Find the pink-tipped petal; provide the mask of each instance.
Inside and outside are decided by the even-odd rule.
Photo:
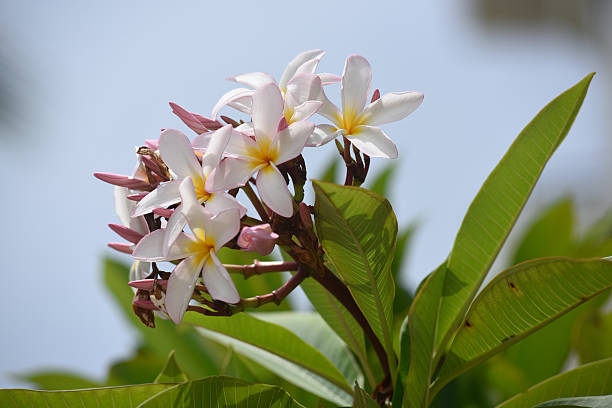
[[[205,187],[207,191],[212,192],[226,191],[246,184],[249,179],[263,164],[257,164],[250,161],[229,157],[222,160],[218,167],[215,168],[209,176],[206,181]]]
[[[271,164],[261,169],[258,174],[256,181],[258,191],[264,203],[274,212],[284,217],[291,217],[293,214],[293,200],[286,184],[285,180],[277,168]]]
[[[275,83],[274,78],[270,75],[266,73],[260,72],[252,72],[254,73],[249,73],[238,75],[234,77],[229,77],[228,79],[256,89],[266,84],[271,83]]]
[[[205,262],[202,273],[205,286],[213,299],[232,304],[236,304],[240,301],[240,297],[234,283],[226,270],[217,257],[214,252],[211,252],[207,261]]]
[[[170,249],[177,239],[181,234],[187,223],[186,219],[182,213],[182,205],[177,207],[170,217],[167,224],[165,229],[166,233],[164,237],[163,246],[166,257]]]
[[[137,194],[131,194],[126,197],[127,199],[135,202],[139,202],[140,201],[150,193],[139,193]]]
[[[169,206],[180,201],[179,189],[180,181],[171,181],[169,182],[161,183],[154,191],[150,192],[147,196],[140,200],[133,211],[132,216],[135,217],[150,213],[155,209]]]
[[[418,108],[424,99],[424,95],[419,92],[403,92],[401,93],[388,93],[368,105],[364,110],[362,114],[366,119],[367,125],[375,126],[387,123],[398,121],[404,118]]]
[[[346,136],[360,151],[372,157],[377,157],[393,159],[398,158],[398,153],[397,148],[393,141],[379,128],[370,126],[358,126],[352,134]]]
[[[155,279],[143,279],[141,280],[132,281],[128,282],[129,287],[130,286],[137,289],[141,289],[147,291],[151,291],[153,290]],[[157,285],[164,289],[167,287],[168,281],[163,279],[157,279]]]
[[[372,73],[370,64],[364,57],[357,55],[353,55],[347,58],[342,78],[341,92],[342,96],[342,110],[344,116],[355,116],[359,114],[366,104],[369,96],[372,77]]]
[[[226,125],[213,133],[210,137],[210,142],[202,159],[202,173],[203,177],[207,177],[218,164],[227,145],[232,135],[232,125]]]
[[[253,95],[253,105],[252,120],[255,131],[255,137],[259,142],[264,141],[271,142],[277,133],[278,125],[280,120],[283,115],[283,99],[280,91],[278,87],[275,83],[269,83],[262,86],[255,91]]]
[[[341,81],[341,77],[337,75],[329,73],[320,73],[318,75],[321,80],[322,87],[323,86],[324,86],[337,83]]]
[[[160,154],[163,160],[168,167],[181,178],[199,176],[201,173],[201,167],[196,157],[189,140],[181,131],[170,129],[163,132],[160,136]]]
[[[344,131],[340,129],[338,129],[334,126],[326,124],[323,124],[316,126],[312,133],[309,137],[306,142],[306,147],[318,147],[323,145],[333,140],[338,136],[342,135]]]
[[[169,218],[171,217],[175,210],[171,209],[161,208],[156,208],[151,211],[155,214],[162,217]]]
[[[251,227],[244,226],[238,238],[237,243],[240,247],[247,251],[257,252],[262,255],[265,256],[270,254],[274,248],[279,235],[273,232],[269,224],[263,224]]]
[[[215,243],[216,250],[218,250],[230,240],[236,236],[240,229],[240,214],[238,208],[231,208],[220,212],[206,222],[204,228],[206,235],[212,237]]]
[[[116,233],[123,238],[132,243],[137,244],[144,235],[129,228],[121,225],[111,223],[107,225]]]
[[[100,180],[116,186],[125,187],[130,189],[139,190],[149,191],[153,189],[149,184],[142,180],[123,175],[115,174],[113,173],[97,172],[93,175]]]
[[[285,90],[289,81],[299,72],[314,72],[320,60],[325,53],[325,51],[316,49],[318,50],[310,50],[301,53],[292,59],[285,69],[279,82],[279,87],[283,90]]]
[[[133,252],[132,245],[133,244],[112,242],[107,244],[109,247],[123,253],[130,254],[130,256]]]
[[[221,109],[225,106],[233,104],[238,107],[237,109],[244,112],[245,108],[249,110],[244,113],[250,113],[250,100],[254,91],[250,89],[242,88],[237,88],[229,91],[222,96],[213,108],[211,116],[216,119]]]
[[[225,210],[234,208],[238,210],[241,219],[245,214],[246,216],[247,208],[243,205],[237,200],[229,194],[224,192],[214,193],[205,203],[205,208],[214,214],[218,214],[220,212]]]
[[[299,155],[302,151],[308,138],[312,133],[315,125],[309,122],[301,121],[292,124],[285,130],[279,133],[276,140],[278,153],[278,157],[275,164],[281,164]]]
[[[180,323],[192,296],[195,285],[200,273],[204,260],[198,264],[196,257],[189,257],[178,264],[170,276],[167,287],[165,299],[165,304],[168,315],[176,324]]]

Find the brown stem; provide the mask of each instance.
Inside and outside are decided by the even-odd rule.
[[[354,164],[352,163],[352,159],[350,155],[350,141],[344,136],[344,143],[343,158],[345,162],[346,168],[346,176],[344,185],[348,186],[352,185],[353,181],[353,168]]]
[[[251,186],[247,182],[242,188],[245,193],[253,205],[263,221],[267,223],[271,222],[269,216],[263,205],[255,193]]]
[[[382,344],[374,332],[356,303],[348,289],[341,280],[332,273],[329,269],[325,268],[325,274],[312,276],[346,308],[361,327],[371,343],[376,353],[384,373],[385,377],[381,383],[389,382],[391,378],[391,374],[387,355]]]
[[[295,271],[298,267],[297,262],[262,262],[258,260],[254,260],[254,263],[250,265],[230,265],[226,264],[224,265],[228,272],[238,272],[243,274],[245,279],[247,279],[252,276],[264,273],[290,271]]]
[[[301,283],[309,276],[305,269],[298,266],[297,271],[288,281],[279,288],[265,295],[262,295],[249,298],[241,299],[240,304],[243,308],[250,307],[256,308],[265,304],[273,302],[278,305]]]

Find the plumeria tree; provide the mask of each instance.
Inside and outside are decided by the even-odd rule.
[[[229,78],[243,86],[227,92],[213,108],[210,117],[190,112],[172,102],[171,109],[195,134],[190,138],[178,129],[165,129],[157,139],[147,140],[136,150],[137,164],[133,175],[94,173],[97,178],[114,185],[115,206],[120,222],[109,227],[127,242],[108,245],[133,257],[128,281],[113,284],[132,286],[131,309],[148,333],[153,348],[176,346],[154,383],[125,387],[48,393],[20,390],[0,391],[2,406],[74,404],[105,406],[120,401],[121,406],[301,406],[317,399],[318,406],[389,406],[426,407],[454,379],[594,297],[602,298],[612,286],[612,261],[605,258],[537,258],[509,267],[482,288],[483,282],[549,158],[566,136],[587,92],[592,73],[550,103],[524,129],[485,182],[468,211],[447,259],[421,283],[413,297],[394,278],[408,232],[399,233],[393,208],[381,193],[360,187],[367,181],[372,158],[395,159],[400,155],[395,143],[379,126],[404,119],[423,103],[422,92],[381,93],[372,89],[372,68],[364,56],[348,56],[342,76],[316,72],[323,50],[302,52],[288,64],[279,81],[261,71]],[[612,392],[612,359],[601,359],[551,378],[504,402],[500,406],[569,406],[577,396],[586,407],[610,401]],[[303,150],[320,149],[327,144],[335,145],[344,168],[344,183],[309,179]],[[274,305],[282,309],[288,295],[300,285],[318,313],[257,311]],[[279,287],[249,295],[240,292],[241,282],[255,276],[276,277]],[[207,373],[202,354],[216,360],[227,349],[230,356]],[[328,85],[340,82],[341,108],[330,101]],[[239,378],[224,376],[236,353]],[[304,188],[314,189],[315,203],[304,202]],[[240,112],[232,117],[219,114],[232,109]],[[247,252],[252,262],[241,262]]]

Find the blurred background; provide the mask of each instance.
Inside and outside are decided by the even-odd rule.
[[[402,228],[414,222],[418,225],[402,275],[404,285],[413,287],[447,256],[469,202],[518,133],[547,102],[592,71],[598,71],[574,127],[545,170],[509,244],[517,239],[529,218],[561,197],[573,196],[580,225],[589,225],[611,206],[612,142],[612,4],[603,0],[455,0],[399,2],[369,1],[334,2],[313,0],[306,3],[268,2],[183,2],[179,5],[147,1],[98,3],[11,1],[0,2],[0,165],[5,176],[0,207],[3,223],[0,235],[2,334],[0,338],[0,387],[28,387],[13,375],[43,368],[60,367],[101,380],[111,363],[130,354],[137,343],[133,332],[102,285],[102,257],[112,252],[105,244],[118,239],[105,225],[117,221],[113,208],[112,187],[93,178],[94,170],[130,174],[135,162],[134,147],[158,136],[161,127],[189,131],[171,112],[167,103],[172,100],[192,111],[208,115],[219,96],[235,86],[224,77],[251,71],[265,71],[279,77],[288,61],[304,49],[326,49],[319,71],[341,74],[347,55],[363,54],[373,66],[373,86],[384,92],[414,90],[425,92],[424,104],[405,120],[384,127],[388,135],[397,143],[400,153],[390,197]],[[318,176],[336,152],[333,143],[318,150],[305,151],[310,177]],[[372,172],[380,172],[388,163],[375,159]],[[497,273],[506,260],[502,257],[491,273]],[[339,86],[329,91],[339,101]]]

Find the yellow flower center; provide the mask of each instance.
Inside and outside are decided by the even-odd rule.
[[[251,159],[253,165],[256,166],[263,164],[270,164],[275,163],[278,158],[279,154],[277,146],[272,147],[270,138],[262,138],[262,140],[258,141],[256,146],[249,148],[249,156]]]
[[[196,241],[189,243],[189,251],[195,253],[198,265],[202,259],[208,257],[211,251],[215,251],[215,243],[213,238],[206,235],[204,229],[200,228],[193,228],[192,231],[196,239]]]
[[[196,196],[199,202],[201,203],[205,202],[210,198],[212,194],[208,193],[205,188],[205,178],[204,178],[200,176],[194,176],[196,175],[192,176],[192,180],[194,185]]]
[[[357,127],[366,124],[366,120],[367,118],[363,115],[359,114],[355,111],[346,109],[341,115],[339,115],[336,119],[339,128],[344,129],[347,135],[351,135],[355,133]]]

